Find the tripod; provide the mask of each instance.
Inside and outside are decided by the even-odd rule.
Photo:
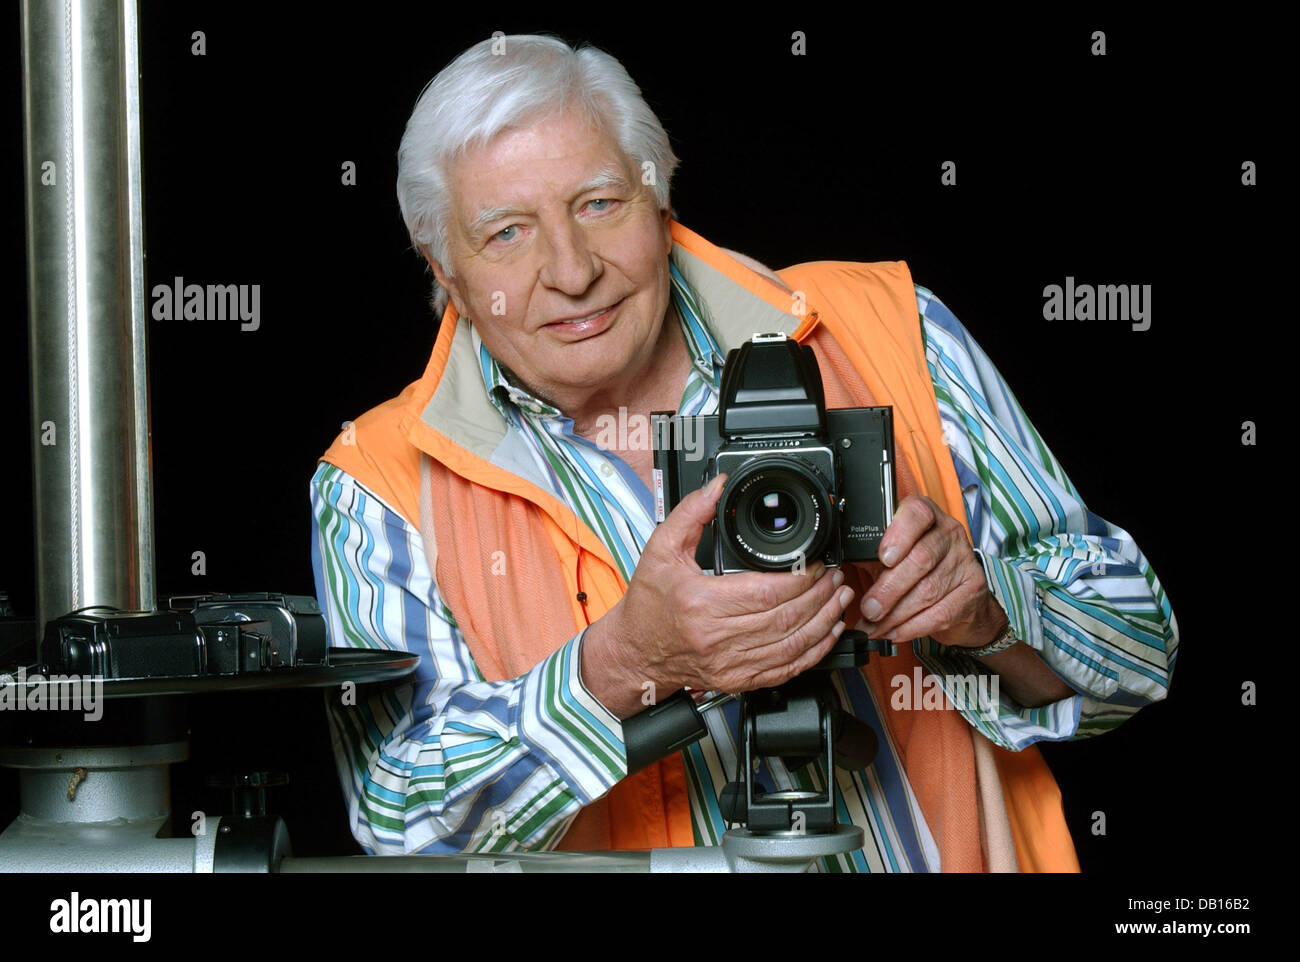
[[[745,828],[731,828],[723,839],[732,857],[754,865],[801,864],[823,856],[852,851],[864,844],[861,828],[837,824],[834,768],[838,761],[844,768],[866,768],[879,749],[875,731],[841,707],[829,673],[839,668],[859,668],[868,663],[870,654],[895,655],[897,646],[888,641],[871,639],[861,631],[846,630],[830,653],[813,668],[778,687],[717,696],[697,706],[686,690],[623,722],[629,774],[708,734],[699,714],[738,697],[740,701],[740,741],[735,777],[719,794],[720,809],[727,824],[741,823]],[[765,756],[780,756],[789,769],[801,767],[820,757],[825,761],[826,785],[825,791],[788,790],[770,791],[756,780],[755,761]]]
[[[834,769],[837,763],[846,768],[864,768],[873,761],[879,745],[871,727],[842,708],[832,684],[830,671],[841,668],[856,668],[867,664],[871,651],[890,656],[897,651],[891,642],[871,639],[861,631],[847,630],[824,660],[812,669],[778,687],[741,694],[740,729],[742,749],[738,754],[736,778],[724,787],[719,799],[724,818],[731,823],[743,823],[751,835],[781,836],[835,833],[837,829]],[[820,756],[825,761],[826,789],[822,791],[790,789],[770,792],[756,780],[756,761],[765,756],[780,756],[788,769],[801,768]]]

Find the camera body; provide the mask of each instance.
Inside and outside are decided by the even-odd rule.
[[[724,472],[728,479],[718,500],[715,519],[700,541],[696,559],[700,567],[720,574],[750,570],[800,570],[820,560],[830,568],[843,563],[876,560],[879,542],[892,518],[895,488],[892,413],[890,406],[826,410],[821,376],[813,350],[781,334],[761,334],[729,353],[724,369],[718,415],[684,417],[661,411],[651,415],[654,442],[656,515],[660,521],[688,494]]]
[[[238,675],[289,667],[328,665],[328,642],[325,621],[314,597],[262,592],[228,594],[220,593],[169,597],[166,611],[124,612],[108,609],[80,610],[49,621],[37,652],[46,671],[117,680]]]

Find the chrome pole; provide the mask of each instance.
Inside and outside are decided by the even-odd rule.
[[[146,366],[138,43],[135,0],[24,0],[21,11],[24,82],[24,134],[32,395],[38,633],[51,618],[90,605],[109,605],[124,609],[153,609],[155,600],[148,388]]]

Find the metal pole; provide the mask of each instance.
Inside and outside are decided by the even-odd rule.
[[[279,872],[287,874],[312,873],[419,873],[450,874],[515,872],[528,873],[646,873],[651,871],[652,855],[650,851],[633,852],[581,853],[564,852],[433,856],[386,856],[286,857],[279,863]]]
[[[24,0],[22,7],[26,195],[33,428],[38,633],[54,617],[89,605],[111,605],[129,611],[155,607],[149,416],[145,339],[139,73],[135,0]]]

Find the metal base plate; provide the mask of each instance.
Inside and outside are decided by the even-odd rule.
[[[808,862],[818,858],[842,854],[861,848],[864,843],[864,833],[860,827],[837,825],[832,832],[812,834],[791,833],[755,834],[746,829],[730,829],[723,836],[723,845],[733,857],[751,861],[772,863],[791,862]]]

